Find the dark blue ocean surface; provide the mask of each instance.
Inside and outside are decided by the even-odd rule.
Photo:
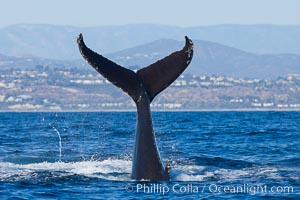
[[[300,199],[300,112],[153,112],[154,125],[158,144],[164,163],[172,165],[172,182],[162,182],[136,181],[130,179],[136,115],[134,112],[114,113],[107,112],[103,113],[0,113],[0,199],[156,199],[259,199],[263,198],[276,199]]]

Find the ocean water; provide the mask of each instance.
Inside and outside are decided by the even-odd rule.
[[[172,180],[164,182],[136,181],[130,179],[132,156],[134,141],[136,113],[132,112],[107,112],[77,113],[0,113],[0,199],[176,199],[300,199],[300,112],[153,112],[153,119],[158,145],[164,164],[170,163],[172,170]]]

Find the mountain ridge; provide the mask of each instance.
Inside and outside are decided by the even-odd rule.
[[[113,26],[81,27],[56,25],[42,24],[19,24],[0,28],[0,53],[15,56],[34,56],[55,59],[76,59],[80,58],[76,43],[76,39],[79,33],[83,33],[87,41],[92,41],[90,45],[92,49],[100,49],[100,51],[107,54],[150,42],[156,40],[166,38],[180,40],[184,35],[188,35],[191,39],[196,40],[200,39],[218,43],[250,52],[258,54],[291,53],[300,53],[300,37],[300,25],[289,26],[269,25],[221,25],[188,27],[181,27],[151,24],[136,24]]]
[[[187,69],[185,73],[188,73],[198,75],[220,75],[247,78],[276,78],[280,76],[285,76],[289,74],[300,74],[300,54],[265,54],[261,55],[247,52],[234,48],[212,42],[200,40],[194,40],[195,47],[194,52],[194,57],[190,65]],[[184,45],[184,41],[178,41],[171,39],[162,39],[109,54],[104,54],[106,57],[123,66],[132,69],[138,69],[151,64],[175,51],[182,49]],[[19,57],[5,56],[0,54],[0,64],[1,68],[9,67],[12,68],[26,68],[34,67],[38,65],[52,67],[75,67],[91,69],[84,61],[82,58],[74,60],[56,60],[34,57]],[[97,49],[93,49],[97,52],[101,53]],[[91,42],[87,42],[88,47]]]
[[[194,40],[194,54],[192,62],[185,72],[198,75],[202,74],[211,75],[221,75],[237,77],[262,78],[275,78],[282,75],[287,75],[293,73],[300,74],[300,54],[263,54],[261,55],[247,52],[234,48],[212,42],[200,40]],[[173,52],[181,49],[184,45],[183,41],[179,42],[174,40],[168,39],[166,40],[159,40],[149,43],[117,52],[112,54],[108,54],[109,58],[122,65],[128,67],[134,65],[136,65],[144,67],[168,55]]]

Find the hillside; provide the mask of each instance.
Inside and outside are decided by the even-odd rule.
[[[120,89],[107,81],[99,74],[95,70],[77,69],[58,69],[40,66],[33,69],[0,70],[1,77],[0,84],[0,111],[72,111],[87,110],[91,111],[100,110],[136,110],[134,103],[129,96]],[[160,110],[191,110],[214,109],[285,109],[300,110],[300,77],[294,76],[284,77],[272,80],[247,79],[219,76],[198,76],[185,74],[179,77],[174,83],[155,98],[151,105],[153,109]]]
[[[285,76],[289,74],[300,74],[300,54],[278,54],[260,55],[243,51],[216,43],[206,41],[194,40],[195,49],[193,59],[187,71],[189,73],[197,75],[203,74],[210,75],[221,75],[239,77],[264,78],[276,78],[279,76]],[[143,45],[121,51],[108,55],[111,59],[124,66],[131,66],[133,65],[146,66],[168,55],[172,52],[181,49],[184,45],[183,41],[179,42],[180,41],[162,39],[164,40],[159,40]]]

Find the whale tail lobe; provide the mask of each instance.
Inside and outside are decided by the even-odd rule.
[[[109,81],[115,85],[120,88],[130,96],[137,103],[142,93],[142,92],[146,91],[150,103],[154,98],[155,96],[166,88],[175,81],[180,74],[185,70],[190,63],[193,56],[193,42],[187,37],[185,37],[185,45],[181,51],[177,51],[162,59],[146,67],[139,70],[135,73],[134,71],[127,69],[111,61],[103,56],[98,54],[87,47],[84,42],[82,34],[80,34],[77,40],[78,45],[81,53],[85,60],[97,71],[104,77]]]

